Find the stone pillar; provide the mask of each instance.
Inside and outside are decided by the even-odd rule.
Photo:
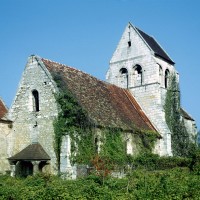
[[[10,176],[15,177],[16,173],[16,164],[11,164],[10,167],[11,171]]]
[[[40,161],[31,161],[31,162],[33,165],[33,175],[37,174],[38,172],[39,174],[39,165]]]

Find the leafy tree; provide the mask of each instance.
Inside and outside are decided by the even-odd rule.
[[[171,132],[172,146],[172,151],[174,156],[187,156],[189,152],[190,141],[189,140],[189,135],[184,124],[184,122],[181,116],[180,107],[180,91],[179,86],[176,75],[172,74],[169,80],[169,87],[166,93],[165,106],[164,105],[165,111],[165,115],[166,121]]]
[[[197,142],[199,148],[200,146],[200,129],[197,134]]]

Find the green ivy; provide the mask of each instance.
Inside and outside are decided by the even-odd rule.
[[[169,84],[169,88],[167,89],[165,103],[165,107],[164,105],[165,111],[165,115],[166,121],[171,132],[172,147],[172,151],[174,156],[186,156],[188,155],[189,147],[190,147],[189,134],[186,129],[184,122],[181,118],[180,105],[180,91],[177,79],[175,74],[173,74],[170,78]]]
[[[140,147],[140,152],[150,152],[148,153],[152,152],[153,149],[155,145],[155,143],[160,136],[159,135],[157,132],[148,130],[143,130],[137,129],[134,133],[138,135],[140,141],[138,141],[138,143]]]
[[[55,96],[58,106],[59,112],[57,117],[54,121],[54,148],[57,160],[58,173],[60,173],[60,158],[62,141],[64,135],[69,135],[71,142],[71,154],[70,159],[72,164],[90,164],[97,154],[97,149],[95,145],[95,125],[91,119],[90,121],[86,111],[82,107],[77,100],[69,90],[65,86],[61,76],[58,73],[54,75],[54,79],[57,84],[59,91]],[[123,130],[116,128],[109,128],[101,127],[100,144],[100,151],[98,156],[105,161],[106,159],[106,163],[111,166],[124,166],[130,160],[126,153],[126,142],[124,138],[124,134]],[[141,151],[152,151],[152,149],[158,136],[155,132],[151,131],[147,131],[136,129],[133,135],[137,135],[139,139],[138,141]]]
[[[79,103],[69,90],[65,89],[64,85],[62,85],[61,77],[57,75],[55,78],[55,80],[59,89],[59,93],[55,95],[56,100],[58,105],[59,112],[57,117],[54,122],[54,129],[55,137],[54,135],[55,142],[54,147],[56,154],[57,159],[58,173],[60,170],[60,159],[62,140],[64,135],[69,135],[71,140],[71,156],[70,158],[72,163],[78,163],[85,164],[89,162],[93,155],[95,151],[94,145],[94,141],[92,129],[93,123],[89,119],[86,112],[82,108]]]
[[[123,138],[122,131],[119,129],[112,128],[108,128],[103,130],[102,140],[102,144],[100,148],[100,154],[101,158],[109,160],[110,164],[120,166],[125,165],[127,158],[126,151],[126,147],[125,142]]]

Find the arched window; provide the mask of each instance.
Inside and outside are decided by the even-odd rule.
[[[34,111],[38,112],[39,110],[39,94],[37,90],[33,90],[32,92],[33,100],[33,111]]]
[[[137,86],[142,85],[143,81],[142,67],[140,65],[136,65],[134,68],[134,72],[135,86]]]
[[[170,73],[168,69],[166,69],[165,72],[165,88],[168,88],[169,81],[169,77]]]
[[[161,66],[159,64],[159,80],[160,78],[159,82],[160,80],[160,85],[163,86],[163,70]]]
[[[128,88],[128,70],[125,68],[121,68],[119,72],[120,72],[120,86],[123,88]]]

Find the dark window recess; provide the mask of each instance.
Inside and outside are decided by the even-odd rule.
[[[121,80],[124,84],[125,87],[128,88],[128,70],[126,68],[122,68],[121,67],[120,72],[122,76],[121,78],[123,79]]]
[[[136,65],[135,68],[135,72],[137,75],[138,82],[141,86],[143,82],[143,76],[142,67],[140,65]]]
[[[95,150],[97,154],[98,152],[98,138],[95,138]]]
[[[128,47],[131,47],[131,41],[128,41]]]
[[[37,112],[39,111],[39,94],[37,90],[33,90],[32,92],[33,98],[33,110]]]
[[[168,88],[169,78],[169,74],[170,74],[168,69],[166,69],[165,74],[165,88]]]

